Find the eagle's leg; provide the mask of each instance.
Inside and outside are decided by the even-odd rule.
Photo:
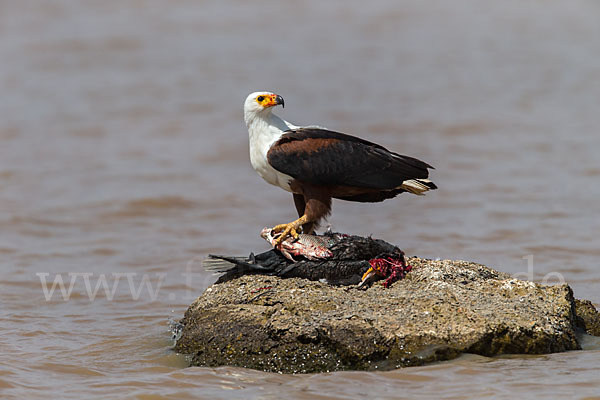
[[[301,217],[305,214],[306,204],[304,195],[295,193],[294,192],[293,197],[295,206],[299,217]],[[308,222],[302,225],[302,234],[312,234],[314,231],[314,222]]]
[[[276,232],[281,232],[280,236],[275,240],[275,247],[279,245],[284,240],[289,236],[296,238],[298,237],[297,229],[302,225],[306,223],[308,219],[305,214],[296,220],[286,224],[281,224],[276,226],[271,229]]]
[[[287,224],[276,225],[273,229],[276,232],[282,231],[281,235],[275,240],[275,246],[279,245],[289,236],[298,237],[297,229],[303,225],[303,233],[308,233],[324,217],[329,214],[331,207],[331,197],[327,189],[299,182],[295,182],[292,186],[300,190],[294,191],[294,201],[298,212],[301,216],[296,220]]]

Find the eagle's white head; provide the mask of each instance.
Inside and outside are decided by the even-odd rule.
[[[244,115],[247,126],[250,120],[252,120],[258,116],[265,116],[271,113],[273,107],[279,105],[284,106],[284,101],[281,96],[271,92],[262,91],[251,93],[246,99],[244,105]]]
[[[294,126],[272,113],[274,107],[278,105],[284,105],[284,101],[282,97],[272,92],[261,91],[250,94],[246,99],[244,105],[244,118],[248,129],[250,149],[250,160],[253,167],[263,179],[270,183],[281,187],[286,190],[291,191],[289,184],[292,178],[277,171],[270,165],[267,158],[267,154],[272,145],[288,130]]]

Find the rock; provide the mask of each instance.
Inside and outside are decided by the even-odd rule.
[[[581,300],[575,299],[576,316],[577,316],[576,322],[578,327],[584,330],[589,334],[595,336],[600,336],[600,314],[589,300]]]
[[[465,352],[489,356],[509,353],[540,354],[580,349],[576,333],[576,324],[598,328],[598,314],[590,303],[578,303],[577,311],[585,309],[589,316],[580,321],[576,315],[575,301],[569,285],[547,286],[520,280],[481,265],[462,261],[436,261],[411,258],[412,272],[386,290],[378,282],[366,290],[358,290],[355,286],[337,287],[300,278],[284,279],[272,276],[252,275],[213,285],[190,306],[181,322],[182,331],[175,348],[179,352],[189,355],[192,364],[199,366],[230,365],[284,373],[303,373],[342,370],[384,370],[453,358]]]

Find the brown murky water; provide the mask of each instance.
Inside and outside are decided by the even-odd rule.
[[[599,303],[600,125],[600,5],[593,1],[370,1],[325,2],[241,1],[18,1],[0,0],[0,316],[0,398],[285,398],[306,399],[362,398],[585,397],[600,395],[600,342],[588,337],[583,351],[535,357],[486,358],[473,356],[431,366],[386,372],[358,372],[287,376],[234,368],[185,368],[185,360],[172,352],[168,321],[180,318],[188,303],[216,278],[203,273],[198,262],[208,252],[240,254],[268,248],[258,235],[261,227],[287,221],[295,215],[289,194],[265,184],[250,167],[241,110],[244,97],[253,90],[274,90],[285,97],[287,107],[280,115],[295,123],[316,123],[367,138],[436,165],[433,177],[441,189],[426,197],[406,196],[374,206],[336,202],[330,224],[337,230],[380,237],[400,245],[408,254],[478,261],[538,281],[568,280],[577,296]]]

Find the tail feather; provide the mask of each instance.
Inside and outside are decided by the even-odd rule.
[[[235,257],[227,257],[221,258],[218,256],[210,255],[209,258],[203,260],[202,265],[205,270],[215,273],[223,273],[235,268],[238,262],[244,262],[246,258],[242,257],[233,258]]]
[[[207,271],[215,273],[224,273],[237,268],[244,271],[248,270],[269,271],[273,270],[256,262],[254,254],[252,252],[249,257],[244,257],[226,256],[209,254],[207,258],[203,260],[202,266]]]
[[[410,179],[412,180],[407,180],[402,183],[399,188],[403,189],[411,193],[418,195],[424,195],[424,193],[428,191],[437,189],[437,187],[431,180],[427,179]]]

